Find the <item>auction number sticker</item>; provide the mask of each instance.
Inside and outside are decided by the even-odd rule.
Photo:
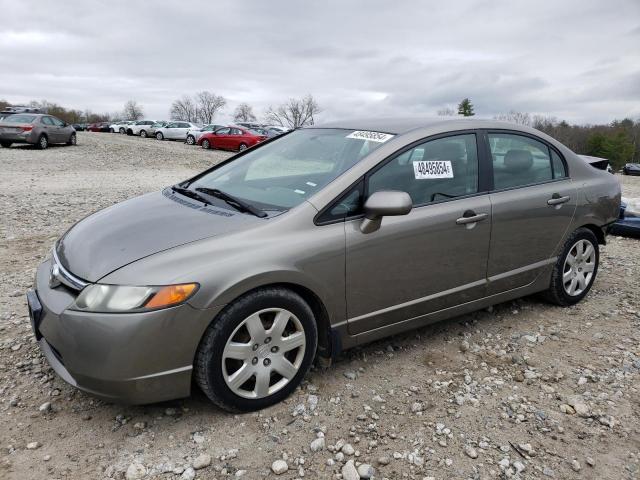
[[[451,161],[429,160],[431,161],[414,161],[413,163],[415,179],[431,179],[454,178]]]
[[[352,139],[366,140],[371,141],[379,143],[383,143],[389,140],[394,137],[394,135],[380,132],[370,131],[355,131],[345,137]]]

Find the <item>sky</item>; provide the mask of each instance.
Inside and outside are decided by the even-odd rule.
[[[248,102],[260,119],[268,106],[277,106],[290,98],[313,94],[321,107],[318,122],[344,118],[433,116],[444,107],[456,107],[461,98],[470,97],[478,117],[488,117],[511,110],[554,116],[572,123],[603,123],[626,117],[640,119],[640,0],[564,0],[354,1],[219,0],[215,1],[74,1],[0,0],[0,98],[15,104],[44,99],[71,108],[101,112],[121,111],[126,100],[133,99],[142,105],[147,119],[167,119],[172,100],[204,90],[225,96],[229,104],[216,120],[229,120],[237,103]]]

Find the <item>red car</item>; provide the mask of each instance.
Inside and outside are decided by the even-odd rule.
[[[259,133],[248,129],[235,126],[220,128],[214,132],[210,132],[203,135],[198,139],[197,144],[202,146],[202,148],[207,149],[214,148],[238,151],[242,151],[268,138],[268,137]]]
[[[110,126],[109,122],[97,122],[99,123],[95,123],[88,125],[87,130],[87,131],[96,132],[108,132],[110,131],[109,126]]]

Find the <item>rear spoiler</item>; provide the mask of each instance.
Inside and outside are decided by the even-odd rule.
[[[595,168],[602,170],[607,170],[609,166],[609,160],[604,158],[584,155],[577,155]]]

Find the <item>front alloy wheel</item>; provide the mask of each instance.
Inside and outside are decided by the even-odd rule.
[[[311,307],[297,293],[283,288],[271,287],[248,293],[228,305],[209,326],[203,337],[197,350],[194,368],[194,376],[201,389],[218,406],[231,411],[249,411],[264,408],[283,400],[298,386],[313,361],[317,343],[317,327]]]
[[[244,398],[264,398],[280,390],[292,380],[300,369],[304,356],[306,341],[303,327],[299,319],[290,311],[280,308],[272,308],[258,311],[242,321],[227,340],[222,356],[222,366],[225,382],[232,392]]]

